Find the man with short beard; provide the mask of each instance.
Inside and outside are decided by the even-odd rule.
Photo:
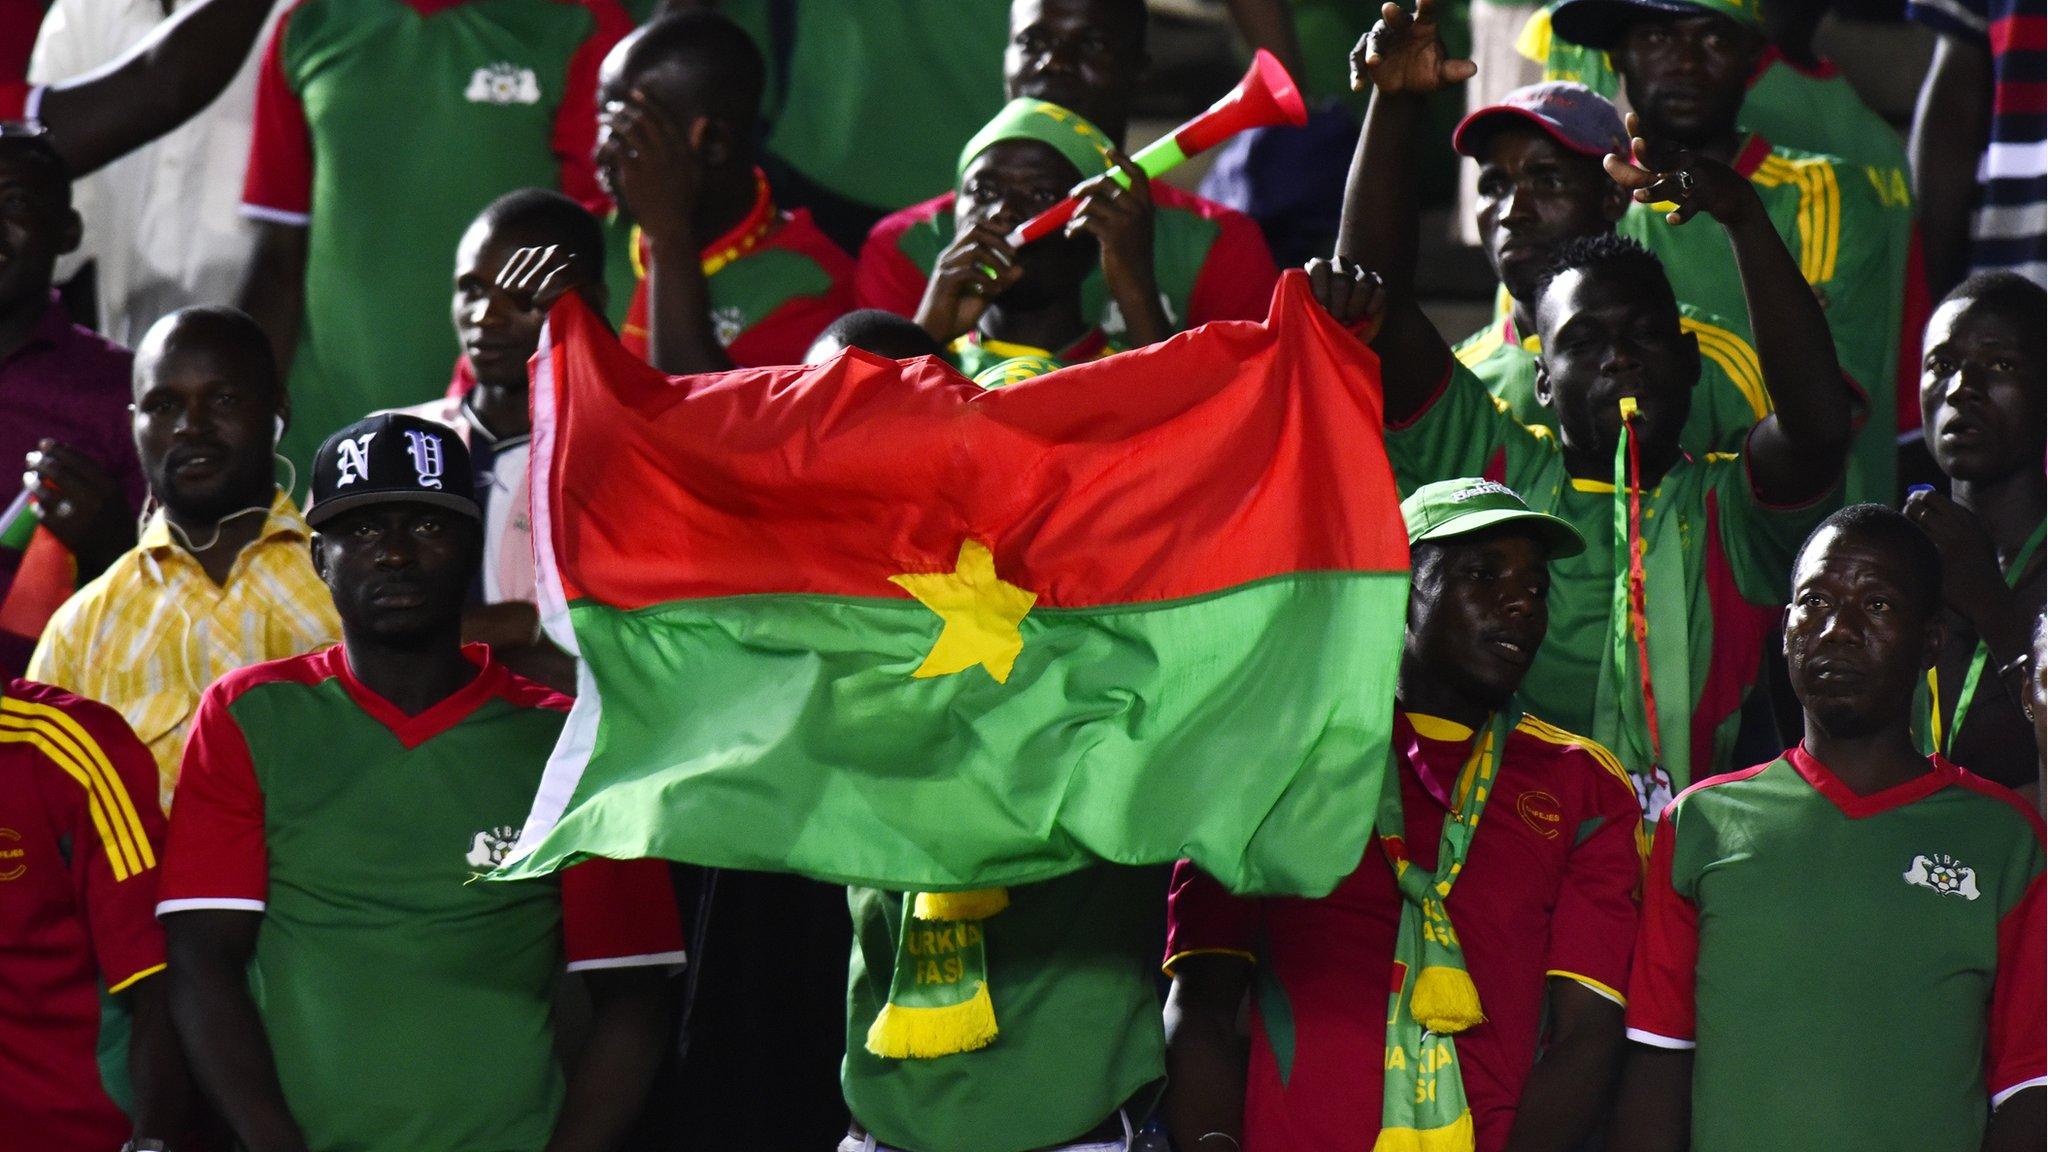
[[[202,690],[220,676],[249,664],[298,654],[339,638],[339,620],[307,554],[310,532],[288,492],[274,480],[275,449],[290,408],[268,341],[252,319],[229,308],[193,307],[166,316],[147,332],[135,356],[133,438],[157,508],[145,523],[139,542],[54,613],[29,664],[33,677],[116,707],[150,749],[159,769],[159,802],[169,808],[187,727]]]
[[[2044,1066],[2043,851],[2041,818],[2013,792],[1913,746],[1908,716],[1915,687],[1941,647],[1942,560],[1926,537],[1898,512],[1857,504],[1826,519],[1800,550],[1783,624],[1790,684],[1804,711],[1804,739],[1775,761],[1700,781],[1671,804],[1656,832],[1629,989],[1629,1062],[1607,1147],[1615,1152],[1808,1152],[1815,1149],[1886,1148],[1933,1152],[2001,1152],[2042,1147],[2048,1066]]]

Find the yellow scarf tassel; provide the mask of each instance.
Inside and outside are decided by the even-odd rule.
[[[1411,1012],[1415,1020],[1426,1029],[1439,1035],[1454,1035],[1486,1021],[1476,989],[1468,973],[1460,969],[1441,965],[1425,967],[1418,975],[1411,1000]]]
[[[995,915],[1008,907],[1009,899],[1006,888],[996,888],[940,893],[924,892],[916,896],[913,913],[916,919],[931,921],[976,921]]]
[[[919,1058],[926,1059],[984,1048],[996,1038],[998,1029],[986,981],[979,981],[971,998],[956,1004],[934,1007],[916,1007],[887,1002],[870,1027],[866,1040],[866,1050],[883,1057],[898,1059]]]

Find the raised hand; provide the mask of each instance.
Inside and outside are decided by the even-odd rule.
[[[1023,270],[1002,229],[986,221],[959,231],[951,244],[939,255],[919,306],[915,321],[943,346],[973,329],[991,302],[1023,277]]]
[[[1381,18],[1350,53],[1351,86],[1354,91],[1366,91],[1369,86],[1383,94],[1428,94],[1463,82],[1476,74],[1477,66],[1471,59],[1452,59],[1441,38],[1435,9],[1438,0],[1417,0],[1412,15],[1396,2],[1382,3]]]
[[[81,570],[97,571],[87,566],[96,559],[103,566],[132,542],[132,525],[117,482],[100,464],[72,447],[44,438],[26,457],[24,483],[38,507],[43,524],[80,559]]]
[[[611,196],[655,244],[687,235],[694,217],[703,169],[697,153],[709,124],[702,116],[685,125],[636,88],[622,101],[610,102],[600,111],[597,162]]]
[[[575,273],[577,253],[558,251],[558,245],[519,248],[509,257],[496,278],[497,285],[527,309],[545,313],[565,294],[580,284]]]
[[[1992,538],[1975,514],[1941,493],[1930,489],[1913,492],[1906,500],[1903,511],[1937,545],[1942,561],[1942,593],[1947,606],[1974,623],[2009,595]]]
[[[1682,224],[1702,211],[1725,226],[1738,224],[1763,207],[1752,184],[1726,164],[1682,148],[1652,143],[1642,137],[1639,117],[1631,111],[1626,120],[1633,160],[1609,153],[1602,161],[1606,172],[1638,202],[1648,204],[1668,202],[1677,206],[1665,215],[1669,224]]]
[[[1109,157],[1129,182],[1128,188],[1108,173],[1090,180],[1076,188],[1078,207],[1065,229],[1067,235],[1086,233],[1095,237],[1101,247],[1101,261],[1106,281],[1114,292],[1121,284],[1148,293],[1156,292],[1154,257],[1154,207],[1147,176],[1122,152],[1111,150]]]
[[[1353,331],[1364,342],[1369,343],[1376,337],[1386,309],[1386,293],[1380,277],[1353,261],[1339,255],[1331,259],[1318,258],[1305,265],[1314,297],[1337,321]]]

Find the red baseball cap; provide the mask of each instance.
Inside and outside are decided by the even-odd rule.
[[[1534,126],[1571,151],[1592,157],[1612,153],[1626,157],[1630,153],[1622,116],[1612,103],[1585,85],[1564,81],[1548,81],[1512,90],[1498,103],[1473,111],[1456,126],[1452,141],[1455,152],[1478,159],[1478,150],[1490,132],[1512,121]]]

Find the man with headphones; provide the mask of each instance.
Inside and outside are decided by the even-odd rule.
[[[135,353],[132,433],[155,509],[146,516],[138,542],[53,615],[29,664],[33,677],[110,705],[120,712],[157,759],[160,802],[169,808],[187,725],[201,693],[216,678],[241,666],[299,654],[339,639],[339,622],[330,597],[311,566],[309,528],[274,470],[289,404],[268,340],[250,317],[224,307],[192,307],[165,316],[149,330]]]

